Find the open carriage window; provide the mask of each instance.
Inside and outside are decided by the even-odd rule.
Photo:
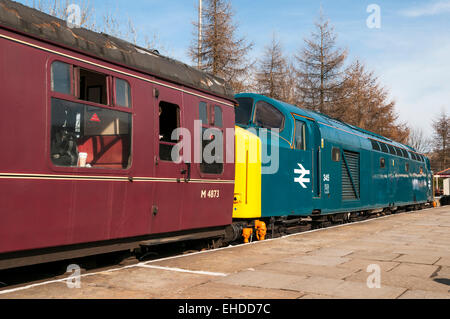
[[[75,66],[75,75],[78,84],[77,87],[78,88],[77,97],[81,100],[87,101],[100,104],[108,105],[109,103],[108,99],[107,80],[107,75],[84,69]]]
[[[127,169],[130,163],[131,151],[131,114],[124,112],[72,102],[55,98],[52,98],[51,107],[51,159],[54,165],[68,167],[106,168],[117,169]]]
[[[172,140],[172,132],[176,129],[180,127],[180,110],[178,105],[162,101],[159,105],[159,156],[161,160],[166,161],[177,161],[177,158],[172,159],[172,150],[174,146],[178,143],[178,140]]]

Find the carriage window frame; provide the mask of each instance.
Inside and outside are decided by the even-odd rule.
[[[50,65],[50,88],[51,92],[56,93],[67,95],[73,95],[74,93],[74,86],[73,69],[73,65],[70,64],[59,60],[54,60]],[[68,82],[69,88],[69,92],[62,92],[55,89],[55,83],[54,85],[55,79],[55,70],[54,66],[59,64],[60,65],[65,65],[68,67],[69,75],[68,73],[69,80],[69,84]]]
[[[161,134],[161,114],[158,115],[158,157],[160,161],[168,163],[174,163],[175,161],[171,158],[169,159],[161,157],[161,150],[163,145],[166,146],[170,146],[171,148],[171,153],[173,148],[180,140],[173,142],[172,141],[171,136],[170,138],[170,142],[167,140],[161,140],[166,137],[165,136]],[[158,109],[159,109],[163,106],[160,104],[166,104],[171,106],[175,106],[176,110],[175,109],[176,119],[176,128],[173,129],[180,128],[181,126],[181,109],[179,105],[177,104],[162,100],[158,103]],[[174,160],[179,160],[179,158],[178,158]],[[164,110],[161,111],[164,112]]]
[[[199,101],[199,118],[202,122],[200,135],[201,143],[201,149],[200,147],[201,155],[201,161],[198,166],[201,176],[218,176],[223,175],[225,167],[225,140],[223,125],[224,127],[223,118],[223,109],[218,105],[208,103],[204,101]],[[203,137],[204,131],[208,129],[214,129],[219,130],[221,134],[223,139],[222,148],[222,153],[223,157],[221,163],[207,163],[203,161],[203,157],[204,147],[205,147]],[[222,117],[222,122],[220,127],[215,125],[215,111],[216,107],[220,108],[221,113]],[[202,105],[206,105],[206,124],[200,117],[200,108]],[[205,169],[210,166],[208,165],[219,165],[220,169],[212,172]]]
[[[114,106],[113,87],[113,76],[102,71],[95,70],[92,68],[82,66],[74,64],[72,68],[74,83],[73,85],[74,89],[73,89],[75,98],[79,101],[93,103],[100,106]],[[92,76],[100,77],[104,77],[104,83],[102,80],[102,84],[104,84],[104,93],[103,90],[103,85],[90,85],[86,84],[86,91],[83,91],[85,98],[81,98],[82,93],[81,88],[82,78],[81,74],[83,73],[87,73]],[[100,102],[89,100],[89,95],[94,94],[96,89],[100,89]],[[103,104],[103,92],[105,95],[105,101]]]
[[[116,77],[114,72],[110,72],[100,67],[77,61],[73,61],[68,58],[60,57],[51,57],[47,63],[47,75],[48,89],[47,104],[49,109],[48,116],[48,126],[47,124],[48,136],[47,141],[49,143],[47,154],[47,161],[52,169],[56,171],[67,172],[108,172],[127,173],[132,168],[133,162],[133,124],[132,107],[115,106],[111,101],[114,101],[113,90],[113,81]],[[94,166],[90,167],[70,166],[66,166],[56,165],[52,159],[52,151],[50,146],[52,145],[52,138],[51,134],[52,130],[52,99],[57,99],[84,106],[86,108],[96,108],[108,111],[119,112],[129,115],[129,119],[128,124],[129,128],[128,139],[128,163],[126,167],[112,167]],[[78,94],[77,69],[82,69],[87,71],[104,75],[106,78],[106,98],[109,104],[103,104],[80,99]],[[54,91],[52,87],[52,67],[55,62],[63,63],[70,66],[70,84],[71,90],[70,94]]]
[[[118,77],[114,77],[113,79],[113,83],[114,93],[113,91],[114,99],[114,106],[120,107],[131,108],[133,103],[133,101],[132,96],[133,98],[132,92],[131,85],[129,81]],[[128,89],[128,106],[119,104],[118,99],[118,91],[117,86],[119,82],[124,82],[126,85]]]

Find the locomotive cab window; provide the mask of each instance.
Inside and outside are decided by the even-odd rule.
[[[306,135],[305,132],[306,126],[304,122],[297,120],[295,122],[295,142],[294,140],[295,145],[295,149],[300,150],[306,150],[305,135]]]
[[[172,132],[176,129],[180,127],[180,110],[178,105],[162,101],[159,105],[159,156],[161,160],[166,161],[179,160],[176,158],[172,159],[172,150],[174,146],[178,143],[178,140],[172,140]]]
[[[284,127],[284,116],[280,111],[270,104],[264,101],[258,101],[255,106],[255,110],[254,123],[258,126],[269,129],[274,129],[278,128],[281,132]]]

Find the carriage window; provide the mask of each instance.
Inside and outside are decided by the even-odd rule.
[[[52,63],[51,72],[51,87],[52,91],[61,93],[66,94],[71,94],[71,65],[62,62],[56,61]]]
[[[129,166],[131,157],[131,114],[98,107],[94,107],[78,103],[52,98],[51,105],[51,159],[54,165],[60,166],[73,167],[124,169]]]
[[[295,145],[295,149],[300,150],[306,150],[305,137],[305,123],[301,121],[297,120],[295,122],[296,127],[295,132],[295,142],[294,140]]]
[[[223,135],[221,130],[213,127],[207,128],[203,127],[202,130],[202,161],[200,164],[200,172],[207,174],[222,174],[224,165],[223,144]]]
[[[207,105],[205,102],[200,102],[199,105],[199,118],[202,122],[202,125],[207,125],[208,123]]]
[[[258,101],[255,106],[255,121],[254,119],[255,124],[264,128],[272,129],[273,128],[278,128],[281,132],[284,127],[284,116],[280,111],[270,104],[266,102],[262,101]]]
[[[237,124],[248,125],[251,119],[252,110],[253,104],[253,99],[251,98],[237,98],[237,100],[239,104],[235,109],[235,119]]]
[[[380,158],[380,168],[385,168],[385,159],[384,158]]]
[[[409,163],[406,163],[405,166],[405,171],[408,172],[409,172]]]
[[[340,160],[341,152],[340,154],[340,149],[335,147],[333,147],[332,150],[332,160],[336,162],[339,162]]]
[[[202,160],[200,164],[200,172],[206,174],[222,174],[224,166],[224,157],[223,152],[224,148],[223,137],[223,133],[220,128],[223,124],[222,109],[218,106],[209,105],[209,118],[207,112],[208,108],[206,103],[200,101],[200,119],[202,120],[201,149],[201,156]]]
[[[115,83],[116,105],[126,107],[131,107],[131,89],[129,84],[127,81],[120,79],[115,79]]]
[[[75,75],[78,80],[78,91],[77,97],[81,100],[87,101],[95,103],[107,105],[108,103],[107,79],[107,75],[91,71],[77,67],[75,67]]]
[[[166,161],[176,161],[179,159],[177,158],[172,159],[171,153],[173,148],[178,142],[178,140],[172,140],[172,132],[176,129],[180,127],[180,110],[178,105],[162,101],[159,105],[159,156],[161,160]]]
[[[218,105],[214,106],[214,126],[218,127],[222,127],[223,123],[222,114],[222,110]]]

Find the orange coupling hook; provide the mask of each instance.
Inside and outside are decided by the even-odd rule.
[[[262,241],[265,240],[265,237],[267,230],[266,224],[264,222],[257,220],[255,222],[255,226],[256,234],[258,241]]]
[[[244,243],[249,243],[249,240],[252,235],[253,231],[253,229],[251,228],[244,228],[242,234],[242,235],[244,239]]]

